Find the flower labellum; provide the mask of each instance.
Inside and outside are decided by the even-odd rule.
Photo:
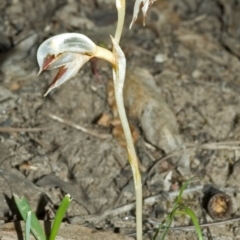
[[[142,4],[142,11],[144,19],[143,20],[143,24],[145,27],[145,21],[148,9],[152,6],[151,5],[157,0],[136,0],[134,6],[133,17],[132,21],[130,25],[130,29],[131,29],[133,24],[136,20],[139,12],[139,8],[141,7]]]
[[[65,33],[50,38],[43,42],[38,49],[37,54],[37,59],[40,69],[38,75],[45,70],[50,70],[55,68],[59,68],[59,72],[58,72],[48,90],[45,95],[45,96],[53,89],[59,86],[65,82],[76,76],[76,75],[83,65],[93,57],[97,51],[97,46],[89,38],[84,35],[76,33]]]

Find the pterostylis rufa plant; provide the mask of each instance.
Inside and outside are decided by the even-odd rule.
[[[76,76],[81,67],[92,58],[95,57],[108,61],[112,65],[113,73],[114,89],[117,106],[120,120],[122,125],[126,140],[129,161],[131,166],[135,185],[136,203],[136,226],[137,240],[142,240],[142,186],[138,160],[135,150],[129,125],[126,115],[123,98],[123,90],[126,68],[126,61],[125,56],[119,45],[124,23],[125,15],[125,0],[116,0],[116,6],[118,14],[118,19],[116,31],[114,37],[111,37],[113,47],[112,51],[98,46],[90,39],[85,35],[77,33],[66,33],[51,37],[41,44],[37,52],[37,59],[40,69],[39,74],[45,70],[50,70],[56,68],[60,68],[52,83],[46,93],[45,96],[53,89],[57,87]],[[136,0],[134,8],[133,19],[130,26],[130,29],[137,17],[140,6],[142,4],[142,11],[144,15],[144,20],[148,9],[155,0]]]

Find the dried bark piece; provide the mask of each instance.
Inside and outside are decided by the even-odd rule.
[[[183,142],[178,132],[178,127],[174,113],[172,111],[163,99],[159,90],[155,83],[153,76],[146,70],[138,68],[134,68],[127,72],[125,85],[124,89],[124,93],[125,105],[127,109],[129,116],[139,120],[146,139],[148,141],[155,146],[162,149],[167,153],[171,152],[182,147]]]
[[[126,108],[129,116],[138,120],[140,124],[144,134],[144,136],[148,142],[157,147],[165,151],[167,154],[174,151],[179,150],[185,147],[185,145],[178,131],[178,125],[174,114],[162,97],[160,91],[155,82],[153,77],[147,70],[140,68],[132,68],[127,72],[125,85],[124,90],[124,99]],[[189,157],[185,156],[181,161],[182,162],[180,165],[185,167],[189,167]]]

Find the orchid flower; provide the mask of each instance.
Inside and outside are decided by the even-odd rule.
[[[112,52],[104,48],[97,46],[94,42],[84,35],[76,33],[65,33],[50,38],[41,44],[37,52],[37,59],[40,69],[39,74],[45,70],[50,70],[56,68],[60,68],[52,83],[46,93],[45,96],[53,89],[59,86],[65,82],[76,76],[78,72],[84,64],[94,57],[100,58],[106,60],[112,64],[113,73],[114,89],[117,106],[119,115],[126,139],[129,162],[131,166],[133,175],[136,198],[136,226],[137,240],[142,240],[142,189],[141,174],[139,170],[139,165],[132,138],[130,129],[125,110],[123,98],[123,90],[126,68],[126,60],[123,52],[119,44],[122,32],[125,16],[125,0],[116,0],[116,5],[118,13],[118,22],[114,38],[111,37],[113,45],[113,49]],[[156,0],[136,0],[133,20],[131,26],[136,19],[141,2],[144,2],[143,12],[146,16],[147,8]]]
[[[148,9],[152,6],[151,5],[157,0],[136,0],[134,5],[133,16],[132,21],[130,25],[130,29],[131,29],[133,24],[136,20],[139,12],[139,10],[141,6],[142,4],[142,6],[141,10],[142,8],[143,18],[144,16],[143,20],[143,24],[145,27],[145,22]]]
[[[45,70],[50,70],[55,68],[59,68],[59,70],[53,81],[45,94],[45,96],[53,89],[59,86],[74,77],[85,63],[89,61],[91,58],[96,57],[106,60],[115,66],[115,58],[112,52],[104,48],[98,46],[87,37],[85,35],[76,33],[63,33],[50,38],[43,42],[38,49],[37,54],[37,59],[40,69],[38,75]]]

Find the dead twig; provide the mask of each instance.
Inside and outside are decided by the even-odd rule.
[[[36,132],[45,131],[50,129],[50,127],[46,127],[34,128],[22,128],[6,127],[0,127],[0,132],[7,133],[25,132]]]
[[[76,216],[71,219],[71,222],[75,224],[75,223],[92,222],[96,223],[106,219],[106,217],[110,215],[113,216],[119,215],[126,212],[133,210],[135,207],[135,203],[131,203],[114,209],[109,209],[104,212],[104,213],[96,215],[94,215],[80,216],[82,217]],[[154,196],[148,197],[143,200],[143,203],[146,204],[151,205],[157,202],[161,199],[163,201],[162,199],[164,196],[165,200],[176,197],[179,195],[179,191],[175,191],[173,192],[168,192],[170,193],[164,192]],[[183,193],[183,195],[198,191],[201,191],[203,188],[203,186],[194,186],[194,187],[186,189]]]
[[[148,172],[148,176],[151,176],[153,172],[158,165],[164,161],[169,159],[181,153],[183,150],[178,150],[180,151],[176,151],[170,154],[169,154],[155,162],[151,167]]]
[[[201,224],[199,224],[201,228],[202,227],[208,227],[220,225],[224,224],[228,224],[232,223],[236,221],[240,221],[240,217],[238,217],[234,218],[220,221],[213,222]],[[171,230],[195,230],[195,226],[191,225],[189,226],[182,226],[170,227]],[[161,225],[161,221],[150,219],[148,219],[148,222],[155,225],[159,226],[160,223]],[[150,231],[154,231],[156,230],[152,230]]]
[[[85,133],[90,135],[101,139],[105,139],[111,136],[110,134],[100,133],[96,132],[96,131],[89,129],[86,128],[67,119],[62,118],[56,115],[51,113],[46,113],[45,111],[44,115],[48,116],[50,118],[66,125],[72,127]]]
[[[187,147],[194,148],[209,150],[230,150],[234,151],[235,150],[240,150],[240,141],[226,141],[222,142],[215,142],[207,143],[199,145],[191,144],[187,144]]]
[[[165,192],[161,193],[144,199],[144,203],[147,204],[151,205],[157,202],[161,199],[161,201],[163,201],[163,197],[167,200],[177,197],[179,195],[180,189],[179,191],[167,192],[169,193]],[[183,195],[188,194],[199,191],[203,190],[204,186],[200,185],[199,185],[189,188],[185,189],[183,193]]]
[[[75,216],[71,218],[71,223],[76,224],[87,222],[97,223],[105,219],[110,215],[112,216],[116,216],[126,212],[128,212],[134,209],[135,207],[135,203],[131,203],[114,209],[109,209],[104,212],[101,214],[97,214],[82,216]],[[145,198],[143,201],[144,205],[152,205],[159,201],[159,200],[163,201],[167,201],[171,199],[175,198],[179,195],[180,189],[179,191],[167,192],[163,192],[159,194]],[[190,187],[184,190],[183,195],[185,195],[201,191],[204,189],[204,185],[195,185],[197,186]],[[219,188],[220,191],[227,192],[234,192],[239,191],[239,189],[233,188]],[[159,224],[160,220],[158,223]]]

